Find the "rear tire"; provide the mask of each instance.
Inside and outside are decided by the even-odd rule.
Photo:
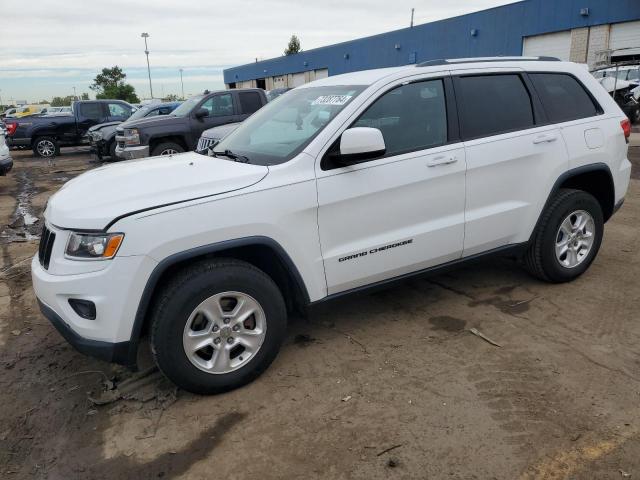
[[[580,276],[587,270],[599,251],[603,236],[604,224],[602,209],[598,201],[590,194],[583,191],[571,189],[561,189],[553,198],[550,204],[544,212],[524,259],[527,270],[534,276],[544,281],[555,283],[568,282]]]
[[[196,394],[213,394],[237,388],[257,378],[271,363],[277,354],[286,334],[287,313],[281,292],[271,278],[260,270],[247,263],[229,259],[216,259],[201,262],[188,267],[176,275],[162,290],[152,312],[151,343],[153,354],[160,369],[170,380],[183,389]]]
[[[33,143],[32,148],[34,155],[41,158],[51,158],[56,156],[60,154],[60,148],[55,137],[43,136],[41,137],[37,137]]]
[[[184,152],[186,150],[182,146],[176,143],[172,142],[164,142],[155,146],[150,156],[170,155]]]

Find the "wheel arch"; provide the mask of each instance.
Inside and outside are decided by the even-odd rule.
[[[614,214],[615,188],[612,174],[609,166],[604,163],[597,163],[579,167],[566,171],[556,180],[540,213],[538,219],[529,239],[533,238],[543,216],[544,212],[550,205],[556,193],[563,188],[570,188],[584,191],[594,196],[598,201],[602,209],[605,222]]]
[[[164,135],[161,134],[156,136],[151,137],[149,141],[149,151],[150,155],[157,145],[166,142],[172,142],[177,144],[183,147],[186,152],[190,150],[187,144],[187,142],[184,136],[178,134]]]
[[[281,290],[289,311],[303,310],[310,302],[308,292],[303,279],[294,263],[281,245],[271,238],[262,236],[254,236],[245,238],[230,240],[194,248],[168,256],[155,267],[148,279],[139,302],[131,333],[128,360],[129,365],[136,365],[137,351],[140,339],[147,330],[150,323],[150,311],[157,294],[174,273],[196,262],[211,258],[232,258],[250,263],[270,276]]]

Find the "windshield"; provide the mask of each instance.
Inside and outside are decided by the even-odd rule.
[[[220,154],[228,150],[234,154],[246,157],[251,164],[270,165],[283,163],[293,158],[348,104],[360,93],[364,90],[365,86],[325,86],[295,89],[277,98],[255,113],[236,130],[223,139],[214,151]]]
[[[136,120],[144,117],[151,111],[153,107],[147,106],[143,107],[142,107],[134,112],[128,119],[128,121]]]
[[[182,117],[186,117],[192,110],[204,97],[204,95],[197,95],[199,96],[194,96],[190,98],[183,103],[170,113],[172,115]]]

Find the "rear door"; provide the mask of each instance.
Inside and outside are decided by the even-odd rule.
[[[411,83],[399,82],[380,95],[350,122],[349,127],[376,127],[382,132],[386,147],[385,156],[354,165],[340,166],[330,161],[332,152],[339,144],[339,137],[316,168],[318,197],[318,223],[328,291],[332,294],[396,277],[460,258],[463,249],[465,190],[465,152],[458,135],[450,77],[423,78]]]
[[[233,95],[231,92],[223,92],[211,96],[204,100],[191,114],[191,128],[189,142],[190,151],[195,149],[198,140],[204,130],[225,124],[234,122],[236,117]],[[195,118],[195,113],[202,108],[208,111],[208,116],[200,118]]]
[[[85,134],[90,127],[101,123],[105,123],[108,119],[108,110],[105,103],[99,102],[83,102],[75,105],[78,110],[76,117],[77,130],[76,134],[81,137]]]
[[[236,92],[238,101],[239,113],[237,121],[243,121],[249,116],[262,107],[263,103],[262,98],[257,91],[248,91],[242,92]]]
[[[568,157],[563,138],[557,126],[549,124],[527,76],[521,71],[506,72],[502,70],[493,72],[470,72],[454,77],[461,132],[465,147],[467,163],[464,257],[528,240],[552,185],[568,165]]]

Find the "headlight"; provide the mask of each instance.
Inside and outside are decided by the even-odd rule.
[[[138,130],[134,128],[130,128],[132,129],[125,129],[124,132],[125,141],[125,145],[139,145],[140,143],[140,136]]]
[[[103,135],[102,131],[94,131],[90,133],[90,134],[93,140],[96,141],[102,140],[103,136]]]
[[[124,238],[124,233],[98,234],[71,233],[66,248],[65,252],[67,256],[80,259],[109,259],[115,256]]]

